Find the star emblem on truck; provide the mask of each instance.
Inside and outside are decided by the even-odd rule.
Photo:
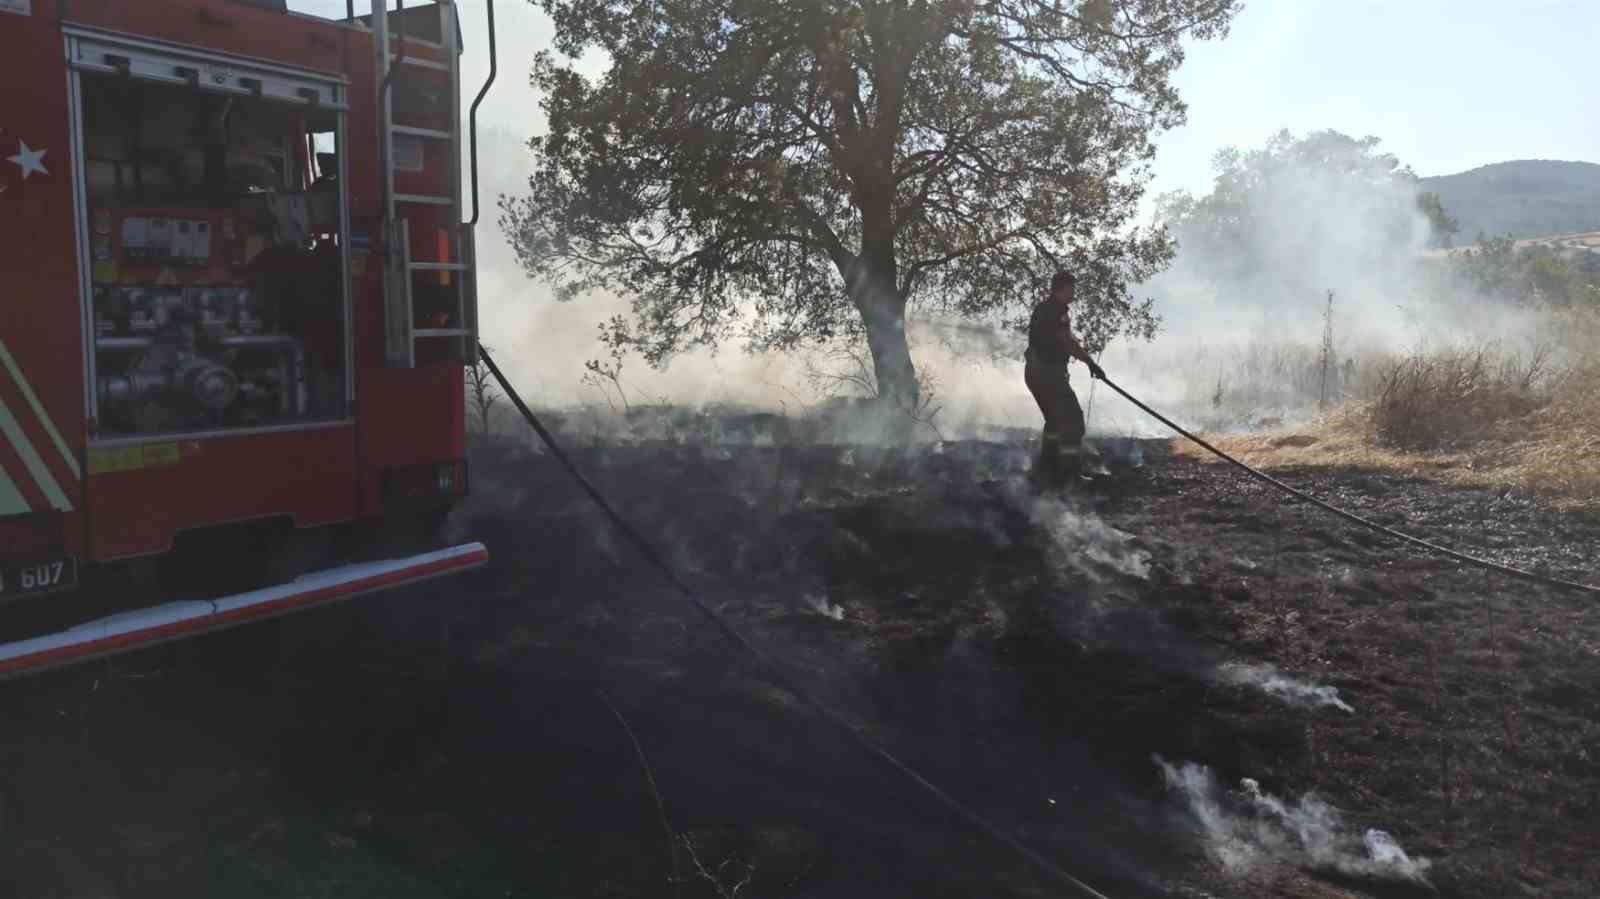
[[[8,157],[8,161],[12,162],[20,167],[23,181],[35,172],[45,175],[50,174],[41,161],[48,151],[45,149],[33,150],[24,142],[19,139],[19,153]]]

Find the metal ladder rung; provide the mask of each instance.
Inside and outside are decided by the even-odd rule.
[[[434,272],[463,272],[469,270],[467,265],[460,263],[418,262],[409,262],[408,267],[411,271]]]
[[[391,126],[391,133],[430,139],[448,140],[453,137],[451,131],[396,124]]]
[[[397,203],[424,205],[456,206],[455,200],[449,197],[397,193],[392,196]]]
[[[443,328],[441,329],[414,329],[413,334],[415,338],[434,337],[463,337],[472,335],[472,330],[463,328]]]

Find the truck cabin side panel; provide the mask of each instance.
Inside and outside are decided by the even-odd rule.
[[[23,588],[23,575],[34,588],[32,564],[84,552],[85,383],[81,361],[84,355],[69,119],[61,112],[68,106],[68,79],[62,63],[62,42],[52,19],[34,2],[31,12],[0,11],[0,601],[15,597]]]

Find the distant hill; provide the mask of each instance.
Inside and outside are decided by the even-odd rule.
[[[1510,235],[1522,238],[1600,230],[1600,163],[1537,160],[1519,160],[1492,164],[1457,174],[1420,178],[1420,189],[1437,193],[1446,211],[1460,222],[1460,231],[1455,240],[1458,247],[1475,241],[1480,232],[1492,236]]]

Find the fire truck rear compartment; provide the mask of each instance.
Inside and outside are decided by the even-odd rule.
[[[343,263],[338,172],[338,112],[92,74],[83,78],[83,126],[93,288],[95,396],[101,437],[197,432],[339,419],[346,416]]]

